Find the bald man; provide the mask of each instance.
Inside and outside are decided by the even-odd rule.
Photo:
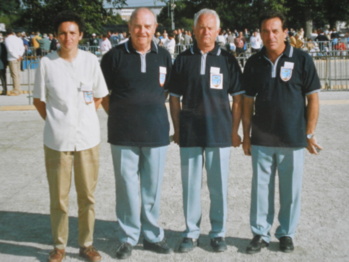
[[[164,234],[164,230],[158,224],[161,188],[164,170],[166,153],[169,142],[169,123],[166,108],[164,104],[167,93],[167,84],[171,68],[171,56],[165,49],[157,46],[152,41],[157,25],[156,17],[148,8],[138,8],[132,13],[129,25],[130,39],[124,43],[117,46],[104,55],[101,66],[111,95],[105,99],[102,104],[109,115],[108,126],[108,141],[111,145],[112,155],[116,181],[116,210],[118,222],[118,239],[120,243],[116,255],[120,260],[130,257],[133,248],[138,242],[141,233],[144,237],[143,244],[144,249],[164,254],[172,253],[172,249],[168,247]]]

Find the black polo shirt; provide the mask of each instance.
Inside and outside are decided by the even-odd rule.
[[[255,110],[252,120],[252,127],[251,144],[256,145],[278,147],[304,147],[307,145],[306,136],[306,95],[319,91],[321,87],[314,63],[310,55],[303,51],[295,48],[286,43],[286,48],[283,54],[276,60],[274,64],[267,58],[264,48],[258,53],[249,58],[244,69],[242,84],[246,92],[245,95],[251,97],[255,97]]]
[[[103,56],[101,63],[102,70],[108,87],[111,92],[110,99],[108,125],[108,142],[115,145],[138,146],[156,147],[169,144],[169,124],[167,112],[165,105],[165,94],[170,76],[172,63],[170,54],[164,49],[152,43],[150,51],[143,56],[135,50],[130,40],[113,48]]]
[[[232,115],[229,97],[229,94],[236,95],[244,93],[240,84],[241,70],[235,58],[230,54],[224,50],[220,49],[218,45],[210,52],[204,55],[200,52],[195,43],[193,46],[182,53],[176,58],[171,76],[169,90],[172,96],[183,96],[182,105],[182,109],[180,113],[180,147],[230,147],[232,144]]]

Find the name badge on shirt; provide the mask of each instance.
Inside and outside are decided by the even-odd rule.
[[[89,104],[93,102],[93,95],[92,86],[87,85],[85,84],[81,84],[81,91],[83,92],[83,96],[86,104]]]
[[[217,75],[217,73],[215,74],[211,73],[210,76],[210,87],[213,89],[223,89],[223,74],[218,73]]]
[[[285,62],[284,66],[282,68],[281,66],[280,74],[280,78],[284,81],[286,82],[290,80],[291,79],[294,66],[294,63],[290,62]]]
[[[159,72],[159,82],[161,87],[163,87],[165,83],[166,79],[167,69],[166,67],[161,67],[160,65]]]
[[[83,93],[84,99],[86,104],[89,104],[93,102],[93,91],[83,91]]]

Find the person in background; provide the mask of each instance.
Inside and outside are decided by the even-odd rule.
[[[7,56],[7,49],[3,41],[3,36],[0,32],[0,79],[2,87],[2,91],[0,94],[1,95],[7,95],[7,88],[6,73],[7,63],[8,65]]]
[[[253,54],[258,52],[261,49],[262,45],[262,41],[258,35],[259,33],[256,31],[255,30],[250,38],[251,53]]]
[[[69,207],[69,193],[74,169],[74,181],[77,194],[78,210],[78,233],[79,255],[89,261],[94,262],[101,261],[101,256],[93,245],[93,239],[95,220],[95,201],[94,194],[97,184],[99,169],[99,158],[100,128],[98,116],[96,111],[102,100],[108,93],[107,87],[96,56],[88,52],[78,49],[78,45],[83,36],[84,28],[84,21],[76,14],[67,10],[57,15],[54,21],[54,28],[61,48],[41,58],[39,67],[36,72],[33,96],[36,109],[45,122],[44,133],[44,149],[46,170],[49,187],[51,227],[54,249],[49,253],[48,262],[59,262],[63,260],[68,241],[69,223],[68,211]]]
[[[12,95],[16,96],[21,94],[21,82],[20,75],[22,58],[24,54],[25,50],[25,48],[22,40],[15,35],[14,31],[10,28],[8,28],[7,32],[7,36],[5,40],[5,44],[7,49],[7,58],[11,76],[13,81],[13,90],[9,92],[8,91],[8,95]]]
[[[95,33],[92,33],[91,37],[92,36],[89,40],[89,45],[92,46],[99,46],[99,40],[96,35]]]
[[[56,51],[57,51],[58,46],[58,42],[55,36],[53,35],[55,34],[50,33],[49,36],[49,40],[51,41],[50,44],[49,52]]]
[[[50,50],[51,41],[50,40],[47,34],[45,33],[41,39],[37,39],[38,42],[40,46],[41,54],[43,56],[47,54]]]
[[[164,45],[164,49],[165,47],[169,52],[171,55],[172,59],[174,59],[174,55],[176,46],[176,43],[174,37],[174,35],[171,31],[168,35],[168,39]]]
[[[31,38],[33,50],[34,55],[39,56],[41,56],[41,52],[40,45],[38,41],[39,40],[41,39],[41,36],[39,31],[38,31],[36,32],[35,32],[33,36]]]
[[[102,39],[99,45],[100,50],[102,55],[103,55],[109,51],[112,47],[110,40],[108,39],[108,35],[106,34],[105,33],[102,37]]]

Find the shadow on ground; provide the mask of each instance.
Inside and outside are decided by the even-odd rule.
[[[51,236],[50,219],[48,214],[0,211],[0,253],[18,256],[29,257],[34,257],[40,261],[46,261],[48,252],[51,250],[52,240]],[[111,257],[115,257],[115,251],[117,246],[116,231],[116,222],[96,219],[94,239],[94,244],[98,250],[110,255]],[[79,248],[77,239],[78,231],[77,217],[69,217],[69,236],[68,247]],[[231,237],[226,237],[227,245],[236,247],[238,252],[245,253],[246,247],[251,240]],[[165,234],[169,245],[176,250],[182,239],[182,233],[177,231],[169,230],[165,230]],[[210,237],[206,234],[200,234],[200,248],[208,252],[212,252],[210,245]],[[273,251],[277,251],[278,247],[275,243],[271,243],[269,249]],[[69,253],[68,250],[67,256],[79,258],[76,253]],[[134,248],[139,250],[143,249],[140,243]],[[41,244],[43,248],[38,248]],[[142,243],[142,238],[139,242]]]

